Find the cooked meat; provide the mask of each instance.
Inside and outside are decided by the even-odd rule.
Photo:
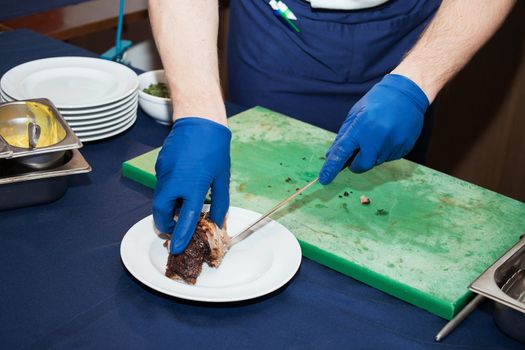
[[[363,195],[361,196],[360,197],[360,203],[364,205],[367,205],[371,203],[369,202],[371,202],[369,198]]]
[[[201,217],[197,225],[196,229],[188,246],[182,253],[177,255],[169,254],[165,275],[170,278],[175,279],[181,279],[185,282],[191,284],[195,284],[197,279],[201,272],[204,261],[211,267],[218,267],[222,261],[227,249],[230,239],[225,229],[220,229],[212,222],[207,218],[207,214],[201,214]],[[169,243],[164,245],[169,248]]]

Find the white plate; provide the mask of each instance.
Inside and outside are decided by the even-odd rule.
[[[120,129],[131,122],[135,122],[137,114],[136,109],[124,117],[123,120],[117,124],[110,126],[105,128],[93,129],[86,131],[78,131],[72,127],[72,129],[78,137],[85,137],[94,136],[111,132]]]
[[[124,65],[103,59],[84,57],[56,57],[31,61],[17,66],[4,74],[0,81],[1,88],[7,95],[15,99],[27,99],[39,97],[45,97],[51,100],[60,109],[72,109],[96,107],[116,102],[129,95],[138,88],[138,78],[136,73]]]
[[[7,96],[3,93],[4,92],[0,90],[0,97],[1,97],[3,101],[7,102],[11,102],[15,100]]]
[[[78,121],[74,120],[64,117],[70,126],[74,128],[78,131],[98,128],[105,127],[115,124],[122,121],[123,117],[127,115],[133,111],[138,108],[138,101],[135,101],[135,103],[131,104],[128,108],[123,111],[119,112],[117,111],[110,115],[102,118],[98,118]]]
[[[135,123],[136,119],[136,113],[135,116],[128,123],[124,125],[120,128],[112,131],[110,132],[106,132],[98,134],[91,136],[78,136],[81,142],[85,143],[88,142],[96,141],[112,137],[117,135],[127,130],[128,129]]]
[[[135,101],[130,101],[130,103],[126,105],[126,108],[120,108],[110,111],[105,115],[98,117],[79,119],[74,118],[72,119],[68,116],[63,116],[70,125],[75,126],[80,126],[89,125],[106,122],[106,121],[111,120],[119,116],[130,113],[134,109],[138,108],[138,100],[133,100]]]
[[[0,89],[0,93],[5,97],[11,100],[13,100],[15,99],[10,96],[5,92],[1,89],[1,86]]]
[[[98,120],[91,120],[83,121],[81,125],[68,121],[70,120],[65,118],[72,129],[82,142],[94,141],[114,136],[128,129],[133,124],[136,119],[136,116],[138,104],[138,100],[136,98],[135,101],[130,101],[131,103],[128,109],[115,115],[111,115],[108,117]],[[0,91],[0,99],[4,102],[10,102],[13,100],[9,100],[3,96]],[[100,123],[106,121],[109,122],[102,124]]]
[[[128,107],[134,101],[138,99],[138,91],[135,91],[130,95],[112,104],[110,104],[99,107],[87,109],[59,109],[62,115],[66,116],[69,118],[80,120],[105,116],[111,113],[117,109],[122,110]]]
[[[86,109],[63,109],[57,108],[64,117],[71,120],[84,120],[96,118],[103,117],[110,115],[116,111],[121,111],[126,109],[136,101],[138,100],[138,90],[133,92],[128,96],[114,103],[98,107]],[[0,89],[0,97],[5,101],[15,101],[15,99],[7,95],[4,91]]]
[[[81,133],[91,131],[100,131],[100,129],[103,129],[103,132],[112,131],[108,128],[115,126],[121,126],[131,119],[133,115],[134,109],[132,108],[131,110],[107,122],[96,124],[80,126],[76,126],[69,124],[76,133]],[[135,108],[137,107],[135,104]]]
[[[195,285],[190,285],[167,278],[164,274],[168,255],[167,249],[163,247],[164,240],[158,237],[154,231],[152,216],[148,216],[131,227],[122,240],[120,252],[123,263],[133,276],[146,285],[165,294],[189,300],[212,302],[227,302],[251,299],[273,292],[290,280],[298,270],[301,260],[301,249],[296,239],[290,231],[280,224],[271,220],[243,241],[233,246],[225,256],[219,268],[215,269],[204,265],[203,270]],[[230,235],[234,236],[248,224],[260,217],[259,213],[236,207],[230,207],[228,218],[228,227]]]

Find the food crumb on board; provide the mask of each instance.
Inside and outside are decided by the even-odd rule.
[[[369,198],[363,195],[361,195],[360,198],[360,203],[363,205],[367,205],[371,203],[369,202],[371,202]]]
[[[289,182],[288,183],[292,181],[293,180],[289,177],[285,179],[285,182]]]
[[[375,215],[380,216],[384,216],[388,215],[388,211],[387,211],[383,209],[377,209]]]
[[[349,192],[346,191],[342,194],[346,197],[350,196],[349,195]]]
[[[323,157],[319,157],[320,160],[326,160],[326,157],[322,156]]]
[[[297,191],[301,188],[296,188],[295,191]]]

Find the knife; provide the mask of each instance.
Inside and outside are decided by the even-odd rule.
[[[255,226],[262,221],[287,204],[299,195],[304,191],[313,185],[319,180],[319,176],[313,180],[303,187],[299,189],[294,193],[262,215],[262,216],[252,223],[246,227],[237,235],[232,238],[230,242],[229,247],[243,240],[256,231],[251,229]]]
[[[302,188],[297,189],[294,193],[278,204],[265,213],[255,221],[250,224],[246,227],[237,235],[232,238],[228,247],[228,248],[238,243],[246,238],[256,231],[251,229],[274,213],[294,199],[303,192],[315,184],[319,179],[319,175],[316,178],[312,180]],[[352,155],[345,164],[340,171],[344,170],[347,167],[351,164],[359,152],[358,148]]]

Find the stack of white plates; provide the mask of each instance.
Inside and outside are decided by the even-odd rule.
[[[124,65],[103,59],[82,57],[58,57],[31,61],[15,67],[4,74],[0,81],[0,96],[5,102],[37,98],[47,98],[52,101],[81,141],[86,142],[104,139],[118,134],[126,130],[135,123],[137,115],[138,93],[138,79],[136,73]]]

